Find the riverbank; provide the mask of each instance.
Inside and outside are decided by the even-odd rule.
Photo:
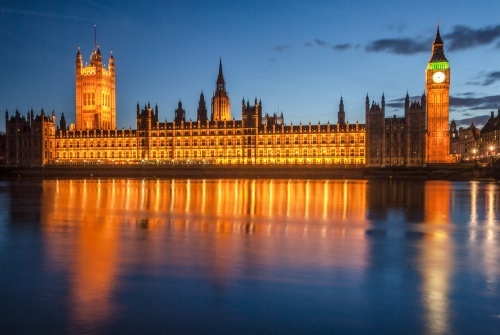
[[[36,178],[57,179],[117,178],[148,178],[181,179],[259,178],[274,179],[409,179],[432,180],[480,180],[495,177],[491,167],[471,164],[449,164],[431,165],[424,167],[413,168],[403,167],[367,168],[361,165],[271,165],[244,165],[232,166],[189,164],[183,165],[179,164],[141,165],[47,165],[43,167],[0,167],[2,179]]]

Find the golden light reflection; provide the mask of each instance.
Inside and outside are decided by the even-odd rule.
[[[48,250],[52,265],[67,271],[70,277],[70,287],[68,296],[72,303],[71,313],[75,322],[92,321],[96,326],[111,317],[114,309],[113,295],[120,287],[120,276],[130,262],[155,264],[154,269],[166,262],[189,262],[202,258],[220,285],[231,276],[238,275],[238,268],[252,260],[282,266],[299,267],[307,265],[311,260],[302,253],[314,254],[314,262],[326,267],[346,267],[362,269],[367,266],[366,218],[366,181],[234,180],[64,180],[43,182],[43,223],[46,227]],[[185,250],[174,250],[175,258],[164,252],[166,234],[180,234],[178,242]],[[147,239],[147,243],[138,251],[133,236]]]
[[[97,180],[69,181],[44,181],[47,196],[52,193],[54,197],[44,208],[48,208],[56,222],[62,222],[79,224],[81,219],[85,224],[102,225],[120,224],[112,219],[126,214],[139,220],[145,218],[149,221],[164,225],[186,217],[199,221],[209,218],[214,225],[205,229],[219,227],[219,231],[239,231],[242,224],[259,220],[272,220],[273,224],[269,228],[263,229],[262,233],[326,230],[338,229],[332,223],[357,224],[365,225],[366,199],[366,181],[308,181],[286,180],[248,180],[173,180],[169,181],[147,180],[123,180],[103,181]],[[257,225],[252,228],[254,232],[258,232],[266,225]],[[314,221],[315,225],[304,229],[303,225]],[[58,186],[52,191],[54,185]],[[77,212],[78,218],[74,217]]]
[[[428,182],[425,189],[425,217],[424,222],[428,225],[424,240],[420,247],[420,271],[423,277],[423,302],[426,309],[426,324],[428,328],[426,333],[431,334],[446,334],[450,333],[449,325],[450,323],[450,282],[452,275],[454,265],[453,258],[453,248],[452,239],[448,237],[448,232],[447,227],[450,222],[450,211],[451,183],[447,182]]]

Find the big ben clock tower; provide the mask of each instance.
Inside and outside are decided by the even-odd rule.
[[[450,162],[449,150],[450,146],[450,142],[448,129],[449,119],[449,98],[450,76],[450,69],[448,61],[445,56],[443,46],[443,42],[441,38],[438,25],[436,36],[432,46],[432,54],[426,70],[427,119],[427,130],[426,163],[439,163]]]

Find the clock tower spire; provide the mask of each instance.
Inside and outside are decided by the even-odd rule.
[[[450,142],[448,129],[449,121],[449,98],[450,76],[450,68],[449,63],[444,53],[444,44],[441,37],[438,24],[436,36],[432,46],[432,53],[426,69],[427,122],[426,155],[426,163],[441,163],[450,162],[450,158],[449,154],[450,148]]]

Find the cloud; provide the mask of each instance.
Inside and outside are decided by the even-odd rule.
[[[476,85],[487,86],[492,84],[498,81],[500,81],[500,71],[493,71],[485,74],[483,73],[477,76],[473,81],[467,82],[468,85]]]
[[[304,45],[307,47],[319,46],[322,47],[327,45],[327,42],[318,38],[316,38],[311,41],[306,42]]]
[[[409,38],[394,38],[392,39],[388,38],[386,39],[379,39],[371,42],[365,47],[365,51],[370,52],[385,52],[403,55],[411,55],[422,52],[429,52],[429,45],[428,43]]]
[[[397,24],[393,24],[389,25],[389,30],[398,32],[399,33],[404,32],[402,31],[406,30],[407,26],[405,23],[399,23]]]
[[[277,52],[284,52],[292,48],[291,47],[290,45],[278,45],[273,49]]]
[[[333,50],[340,51],[344,51],[349,49],[353,47],[350,44],[346,43],[342,44],[333,45],[332,48]]]
[[[457,125],[457,127],[462,127],[466,128],[473,124],[480,129],[485,125],[487,121],[490,117],[490,114],[486,115],[482,115],[459,119],[455,119],[455,121]]]
[[[470,110],[486,110],[484,109],[496,110],[500,105],[500,95],[495,95],[479,97],[475,97],[471,95],[466,93],[464,97],[458,96],[450,96],[450,107],[455,108],[467,108]]]
[[[453,30],[449,33],[442,35],[445,47],[451,51],[464,50],[490,44],[496,41],[495,47],[500,49],[500,25],[492,26],[487,26],[480,28],[473,28],[461,25],[453,26]],[[404,37],[406,38],[384,38],[375,40],[368,43],[365,47],[365,51],[370,52],[384,52],[402,55],[411,55],[423,52],[429,52],[431,40],[423,40],[419,38]],[[391,29],[397,30],[397,26]],[[400,31],[404,30],[403,25]]]
[[[323,40],[319,39],[315,38],[317,39],[314,39],[314,42],[317,44],[315,45],[322,46],[326,46],[327,43]]]
[[[454,27],[452,32],[444,35],[443,36],[444,43],[448,45],[449,50],[463,50],[485,45],[487,45],[497,40],[497,47],[499,47],[500,39],[500,25],[492,26],[488,26],[476,29],[461,25],[459,25]]]
[[[386,102],[386,107],[388,107],[400,110],[403,112],[404,112],[404,105],[406,97],[402,97],[402,98],[393,99],[388,102]],[[410,103],[415,101],[419,102],[421,101],[421,97],[420,95],[418,96],[410,96]]]

